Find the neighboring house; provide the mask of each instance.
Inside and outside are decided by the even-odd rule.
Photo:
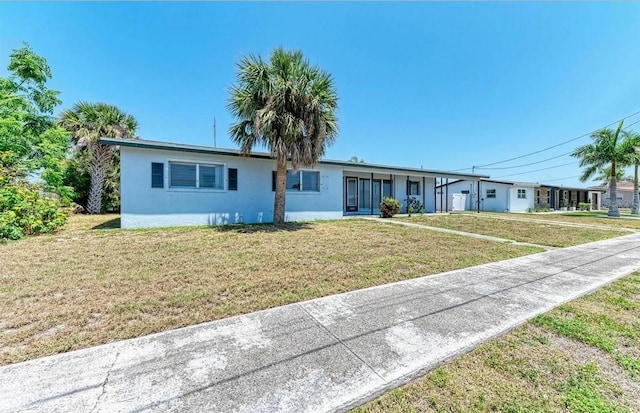
[[[465,195],[464,210],[496,211],[501,212],[525,212],[534,207],[534,188],[537,184],[525,182],[504,181],[487,179],[474,180],[462,179],[437,186],[437,211],[453,211],[458,205],[456,194]]]
[[[272,222],[275,184],[275,161],[268,153],[254,153],[249,156],[243,156],[235,150],[143,140],[127,140],[103,138],[101,142],[106,145],[119,146],[121,167],[121,224],[123,228],[166,226]],[[405,213],[407,197],[414,197],[424,204],[426,212],[434,212],[436,201],[436,178],[476,180],[487,176],[451,172],[327,160],[322,160],[313,168],[302,168],[288,173],[285,217],[287,221],[330,219],[359,214],[379,214],[379,206],[383,196],[392,196],[401,201]]]
[[[595,188],[586,188],[568,187],[552,185],[540,184],[535,187],[535,207],[544,207],[556,210],[560,209],[563,205],[568,207],[572,206],[577,207],[579,203],[591,203],[591,209],[601,209],[602,203],[602,190]]]
[[[617,183],[617,202],[619,208],[631,208],[633,201],[633,192],[634,186],[633,182],[623,181]],[[603,192],[603,198],[601,204],[603,208],[608,208],[611,200],[609,189],[609,184],[604,186],[592,187],[588,188],[591,190],[597,190]]]

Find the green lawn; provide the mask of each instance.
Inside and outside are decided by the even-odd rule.
[[[496,340],[492,341],[412,382],[354,410],[354,413],[378,412],[579,412],[640,412],[640,272],[600,289],[594,293],[564,305],[544,315]]]
[[[0,274],[0,365],[255,311],[318,297],[524,255],[543,250],[504,244],[357,219],[294,224],[277,229],[270,225],[249,225],[228,227],[168,228],[141,230],[119,230],[117,216],[72,216],[66,229],[58,234],[34,237],[0,246],[3,270]]]
[[[492,215],[476,214],[435,214],[433,215],[414,215],[410,217],[393,218],[401,221],[486,235],[508,239],[516,241],[556,247],[565,247],[629,234],[614,228],[608,231],[590,228],[564,227],[547,223],[543,220],[539,222],[528,222],[496,219]],[[520,214],[521,218],[526,216]]]
[[[622,213],[620,218],[608,218],[606,211],[577,211],[579,212],[555,213],[551,214],[541,213],[531,213],[527,214],[517,213],[497,213],[483,212],[479,215],[484,215],[498,217],[521,218],[532,219],[551,222],[563,222],[577,224],[594,225],[615,228],[624,228],[636,230],[640,230],[640,217],[633,216],[628,213]]]

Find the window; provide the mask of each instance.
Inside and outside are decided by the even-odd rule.
[[[164,188],[164,163],[158,163],[152,162],[152,171],[151,188]]]
[[[496,189],[487,189],[486,192],[486,198],[496,198]]]
[[[229,168],[228,171],[228,190],[233,191],[237,191],[238,187],[238,170],[234,168]]]
[[[319,171],[297,171],[287,170],[286,181],[286,190],[291,191],[320,192],[319,175]],[[277,171],[272,171],[272,191],[275,191]]]
[[[296,172],[290,171],[288,170],[286,174],[286,189],[289,190],[299,190],[301,189],[300,184],[300,175],[299,177],[300,171]]]
[[[410,181],[409,184],[409,191],[408,195],[420,195],[420,182],[416,181]]]
[[[527,198],[526,193],[526,189],[517,189],[517,198],[520,199],[525,199]]]
[[[202,164],[192,163],[170,162],[170,187],[175,188],[195,188],[218,189],[224,189],[223,180],[223,165]]]
[[[301,171],[302,181],[302,191],[312,191],[319,192],[320,189],[319,184],[319,171]]]
[[[464,194],[470,194],[470,191],[468,190],[462,190],[461,193]]]

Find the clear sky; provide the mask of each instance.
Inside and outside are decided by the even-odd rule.
[[[9,52],[27,40],[36,52],[48,60],[54,75],[49,87],[62,91],[63,109],[80,100],[110,102],[137,117],[141,138],[201,145],[213,145],[213,117],[217,119],[217,146],[233,148],[227,132],[232,120],[226,108],[229,87],[234,81],[237,61],[245,54],[256,53],[266,58],[274,47],[301,49],[308,59],[333,74],[340,99],[338,112],[340,131],[336,144],[329,148],[327,158],[347,160],[354,155],[373,163],[452,170],[496,162],[542,149],[591,131],[640,110],[640,3],[413,3],[307,3],[202,3],[0,3],[0,75],[6,75]],[[526,167],[501,170],[477,169],[496,178],[522,172],[504,179],[578,185],[579,168],[573,158],[563,157]],[[494,166],[501,167],[517,166],[561,155],[590,140],[586,137],[539,154]],[[570,163],[566,166],[534,172],[529,171]],[[640,114],[628,119],[628,124],[640,119]]]

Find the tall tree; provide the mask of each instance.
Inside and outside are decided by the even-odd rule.
[[[628,151],[628,162],[633,166],[634,170],[633,181],[634,185],[633,194],[633,201],[631,210],[631,214],[638,215],[640,212],[639,183],[638,169],[640,165],[640,133],[625,132],[625,141],[624,143]]]
[[[274,224],[279,225],[284,223],[287,167],[289,161],[295,171],[301,166],[308,167],[314,166],[325,152],[327,147],[334,142],[338,129],[336,113],[338,99],[331,75],[316,66],[311,66],[300,51],[287,51],[278,47],[272,53],[268,63],[259,56],[243,57],[238,64],[237,83],[231,86],[228,108],[237,121],[230,128],[231,137],[245,155],[249,155],[255,146],[261,146],[268,149],[276,161],[276,187],[274,202]]]
[[[593,143],[576,148],[570,156],[580,159],[580,167],[586,167],[580,178],[583,183],[593,177],[599,170],[603,170],[608,167],[610,175],[609,186],[610,201],[608,213],[610,217],[620,217],[617,201],[617,176],[619,167],[623,167],[628,165],[628,155],[629,151],[628,146],[621,138],[622,133],[623,121],[621,121],[616,130],[607,128],[596,131],[591,136]]]
[[[13,50],[10,56],[10,62],[8,66],[9,77],[0,79],[0,182],[11,182],[24,181],[29,174],[39,171],[48,187],[64,195],[72,190],[63,186],[61,182],[62,168],[61,164],[69,147],[69,134],[61,128],[56,127],[52,114],[56,106],[60,104],[58,91],[48,89],[46,83],[51,77],[51,70],[45,59],[34,52],[26,43],[22,48]]]
[[[64,111],[60,116],[59,124],[72,133],[72,140],[76,147],[86,149],[90,158],[90,182],[89,198],[87,202],[87,212],[93,214],[101,213],[102,208],[102,194],[110,163],[115,147],[103,145],[99,142],[101,137],[120,138],[134,138],[138,125],[134,117],[122,111],[115,106],[102,103],[94,103],[78,102],[72,109]]]

